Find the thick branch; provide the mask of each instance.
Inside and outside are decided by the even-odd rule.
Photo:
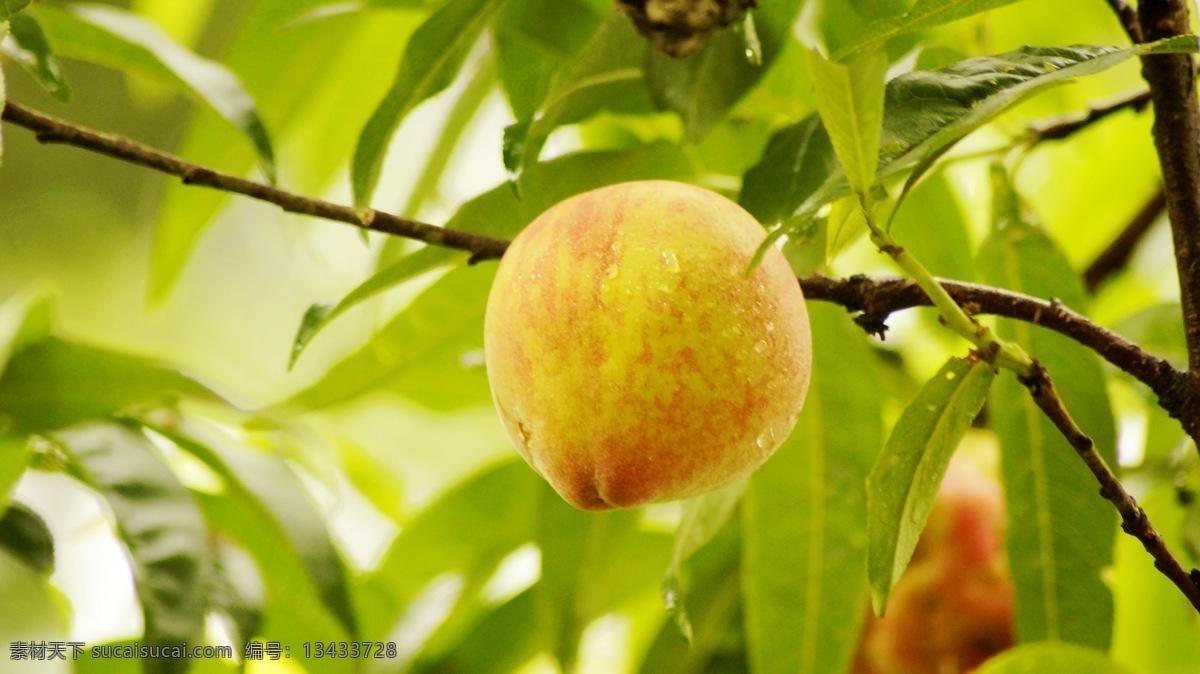
[[[1194,61],[1190,54],[1146,55],[1142,60],[1142,73],[1150,88],[1155,114],[1153,134],[1162,169],[1167,201],[1167,211],[1173,234],[1184,324],[1189,356],[1188,364],[1194,387],[1200,382],[1200,108],[1196,102]],[[1141,0],[1138,9],[1140,23],[1146,42],[1186,34],[1190,31],[1186,0]]]
[[[1166,208],[1166,196],[1164,191],[1160,188],[1143,206],[1125,228],[1093,261],[1086,269],[1083,276],[1087,290],[1094,293],[1100,285],[1112,275],[1125,267],[1140,242]]]
[[[1200,613],[1200,589],[1195,572],[1189,574],[1172,554],[1163,539],[1153,527],[1145,513],[1123,486],[1099,453],[1093,441],[1076,424],[1062,403],[1044,366],[1037,362],[1032,376],[1021,379],[1037,405],[1055,425],[1076,451],[1101,485],[1100,494],[1114,505],[1121,517],[1123,531],[1139,540],[1155,561],[1155,567],[1179,588],[1195,609]]]
[[[443,228],[370,209],[357,209],[297,194],[275,187],[203,167],[121,136],[94,131],[26,108],[9,100],[3,111],[3,119],[34,131],[39,142],[72,145],[180,177],[184,183],[240,194],[277,205],[286,211],[345,223],[366,229],[422,241],[428,244],[472,252],[474,261],[499,258],[507,247],[506,241]]]

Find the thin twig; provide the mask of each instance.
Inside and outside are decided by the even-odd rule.
[[[1124,229],[1093,261],[1086,269],[1083,275],[1086,288],[1089,293],[1094,293],[1102,283],[1115,273],[1125,267],[1142,239],[1166,208],[1166,196],[1161,186],[1152,197],[1148,200]]]
[[[1021,383],[1028,389],[1034,401],[1070,443],[1100,484],[1100,494],[1114,505],[1121,517],[1123,531],[1139,540],[1155,561],[1155,567],[1179,588],[1195,609],[1200,613],[1200,583],[1196,582],[1200,573],[1187,571],[1172,554],[1163,539],[1151,524],[1145,512],[1125,489],[1098,451],[1092,439],[1078,427],[1064,406],[1044,366],[1037,362],[1031,376],[1020,378]]]
[[[1064,139],[1115,113],[1128,109],[1140,112],[1152,101],[1149,90],[1136,93],[1104,104],[1089,108],[1087,112],[1033,125],[1027,133],[1027,142],[1034,143],[1047,140],[1057,140]]]
[[[293,193],[279,188],[203,167],[122,136],[92,130],[31,110],[9,100],[3,111],[3,119],[34,131],[39,142],[72,145],[179,177],[185,183],[243,195],[274,204],[289,212],[341,222],[365,229],[422,241],[428,244],[472,252],[472,261],[500,258],[507,246],[506,241],[439,227],[371,209],[357,209]]]
[[[1144,41],[1142,29],[1138,19],[1136,10],[1129,5],[1125,0],[1106,0],[1119,19],[1123,28],[1134,44],[1141,43]]]

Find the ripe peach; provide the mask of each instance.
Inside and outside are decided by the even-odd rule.
[[[492,394],[506,431],[521,455],[571,504],[582,509],[599,510],[688,497],[728,484],[759,467],[789,434],[803,405],[811,364],[811,337],[802,292],[783,255],[773,247],[748,277],[747,267],[766,232],[753,217],[725,197],[695,186],[662,180],[612,185],[573,197],[545,211],[516,238],[501,261],[488,301],[485,324],[485,354]]]
[[[1004,553],[1004,510],[1000,486],[995,477],[976,464],[956,456],[943,482],[911,563],[894,588],[884,618],[868,617],[853,674],[958,674],[975,670],[986,660],[1014,644],[1014,595]]]

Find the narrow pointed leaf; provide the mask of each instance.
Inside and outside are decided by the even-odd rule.
[[[0,0],[0,20],[6,20],[27,7],[33,0]]]
[[[838,171],[839,165],[829,135],[817,114],[812,114],[801,121],[778,131],[770,139],[761,160],[746,172],[738,202],[763,223],[779,223],[792,215],[798,205],[806,199],[831,175]]]
[[[491,467],[451,488],[409,522],[390,547],[375,571],[363,583],[358,603],[366,638],[381,638],[389,633],[406,608],[431,581],[445,573],[467,573],[474,569],[485,569],[533,539],[538,496],[543,486],[540,478],[523,462],[518,460]]]
[[[685,607],[683,584],[680,577],[682,566],[689,558],[713,539],[729,521],[741,498],[745,485],[743,481],[688,500],[683,503],[683,515],[675,536],[672,557],[662,582],[664,602],[668,611],[674,619],[682,635],[691,643],[693,636],[693,628]]]
[[[874,611],[882,616],[890,592],[908,564],[932,507],[942,478],[956,448],[986,399],[995,374],[991,364],[951,358],[923,388],[915,400],[904,410],[867,480],[868,504],[869,567]]]
[[[3,69],[0,69],[0,112],[2,112],[7,103],[6,92],[6,88]],[[9,31],[9,23],[6,21],[0,21],[0,41],[6,39]],[[3,152],[4,148],[3,139],[3,132],[0,128],[0,166],[3,166]]]
[[[0,434],[0,514],[8,506],[13,488],[24,473],[27,467],[32,454],[25,437],[17,435]]]
[[[303,410],[324,408],[344,403],[364,393],[384,386],[399,392],[405,384],[431,386],[439,382],[420,379],[416,374],[435,364],[444,378],[454,371],[456,385],[466,385],[458,394],[486,395],[486,379],[481,368],[467,368],[463,361],[464,354],[481,351],[483,315],[494,267],[482,266],[455,268],[429,287],[373,337],[369,345],[337,364],[315,384],[294,396],[284,407]]]
[[[494,37],[499,74],[515,117],[527,125],[544,101],[555,74],[577,57],[601,24],[609,8],[609,3],[595,0],[508,0],[493,22],[492,33]]]
[[[413,35],[406,46],[396,77],[385,97],[363,129],[358,142],[352,164],[352,182],[355,204],[361,206],[368,205],[379,179],[380,171],[392,137],[404,119],[417,105],[443,90],[452,83],[491,16],[503,0],[450,0],[430,17]]]
[[[909,11],[900,16],[880,20],[868,26],[854,43],[843,46],[835,56],[840,60],[871,49],[881,47],[883,43],[898,35],[934,27],[940,25],[1014,3],[1021,0],[918,0]]]
[[[121,70],[137,71],[178,83],[242,132],[253,147],[267,176],[273,181],[275,176],[275,159],[272,144],[252,98],[236,75],[219,63],[200,57],[177,43],[153,24],[127,11],[103,5],[75,4],[64,10],[41,4],[34,12],[61,55],[91,61]]]
[[[847,672],[859,635],[867,601],[866,530],[867,502],[864,481],[882,442],[881,414],[883,401],[864,336],[837,307],[812,303],[809,310],[813,331],[814,375],[797,426],[769,462],[751,476],[743,500],[741,521],[743,534],[742,567],[747,650],[752,671],[762,674]]]
[[[14,504],[0,514],[0,553],[7,554],[23,563],[32,570],[43,576],[48,576],[53,572],[55,563],[55,549],[53,535],[44,520],[36,512],[21,504]]]
[[[686,136],[691,139],[699,138],[728,112],[738,100],[760,81],[790,37],[792,25],[801,3],[795,0],[764,3],[755,11],[746,15],[744,22],[754,30],[758,47],[758,62],[748,55],[748,35],[741,31],[725,30],[717,32],[697,54],[681,59],[671,57],[655,49],[646,50],[646,79],[657,106],[678,112],[683,119]]]
[[[106,417],[135,404],[167,401],[181,394],[212,400],[216,397],[204,387],[170,368],[141,358],[72,343],[53,338],[47,338],[14,353],[0,377],[0,410],[17,431],[51,430],[91,419]]]
[[[809,51],[807,60],[809,73],[816,93],[816,102],[823,124],[829,135],[851,190],[863,195],[874,184],[884,112],[884,76],[888,67],[885,53],[875,52],[846,64],[828,60],[815,51]]]
[[[625,17],[614,11],[607,19],[577,56],[556,73],[540,106],[540,114],[532,120],[520,120],[512,133],[506,135],[506,167],[511,173],[520,174],[525,166],[536,163],[547,138],[558,127],[584,120],[602,111],[636,113],[652,111],[653,107],[644,79],[643,55],[646,46]]]
[[[680,598],[681,604],[686,603],[693,630],[689,641],[681,638],[677,625],[665,620],[636,671],[642,674],[682,674],[704,672],[747,671],[745,641],[740,636],[742,625],[742,575],[740,571],[738,523],[736,518],[717,537],[687,561],[688,593]],[[733,634],[740,634],[738,638],[731,638]]]
[[[999,655],[985,663],[977,670],[975,674],[1027,674],[1035,672],[1052,672],[1056,674],[1132,674],[1130,670],[1105,656],[1103,652],[1067,643],[1045,642],[1025,644]]]
[[[298,560],[307,578],[305,587],[313,590],[330,614],[339,620],[346,635],[357,634],[356,620],[351,604],[346,568],[333,544],[323,517],[291,468],[279,457],[259,451],[235,446],[230,441],[202,427],[186,421],[172,427],[150,426],[203,462],[224,480],[233,499],[222,504],[210,503],[205,507],[239,507],[243,517],[252,517],[264,532],[269,532],[271,544],[280,549],[270,554],[272,558],[283,556]],[[275,572],[270,566],[260,569],[267,576]]]
[[[1113,597],[1102,576],[1112,562],[1117,517],[1097,493],[1096,481],[1052,423],[1047,420],[1015,378],[1003,377],[996,385],[989,410],[1001,445],[1001,472],[1008,509],[1007,548],[1016,594],[1016,623],[1019,642],[1055,639],[1106,650],[1112,637]],[[998,226],[980,249],[978,264],[983,282],[1038,297],[1057,297],[1074,310],[1087,311],[1079,277],[1043,231],[1025,221],[1015,209],[1004,208],[996,214]],[[1004,321],[997,326],[1000,336],[1015,341],[1045,365],[1058,384],[1059,393],[1076,422],[1092,438],[1110,466],[1115,466],[1116,431],[1099,358],[1062,336],[1019,321]],[[995,189],[1000,194],[1011,188],[999,180]]]
[[[534,590],[539,612],[540,629],[549,651],[565,663],[574,660],[584,628],[595,619],[620,607],[628,600],[639,600],[659,584],[661,571],[668,564],[671,554],[671,538],[663,534],[639,527],[638,511],[629,509],[600,512],[583,512],[565,503],[559,495],[543,482],[540,492],[536,540],[541,552],[541,576]]]
[[[119,424],[91,424],[72,428],[56,435],[56,441],[65,448],[78,467],[83,480],[104,497],[115,518],[118,537],[129,552],[135,585],[144,618],[144,642],[175,645],[181,642],[199,642],[203,634],[208,582],[212,562],[206,540],[207,533],[204,519],[190,491],[180,483],[146,436],[134,429]],[[186,661],[160,661],[159,672],[183,672],[186,668]]]
[[[1063,47],[1028,47],[994,56],[971,58],[934,71],[916,71],[893,79],[886,85],[883,122],[876,178],[885,180],[939,153],[1021,101],[1041,91],[1076,78],[1105,71],[1133,57],[1148,54],[1196,51],[1196,37],[1185,36],[1127,48],[1087,46]],[[821,207],[851,192],[846,174],[833,156],[832,143],[826,150],[827,129],[812,129],[808,118],[776,133],[759,163],[745,174],[741,201],[758,217],[770,216],[774,222],[794,213],[806,218],[812,218]]]
[[[976,278],[974,259],[966,216],[956,194],[955,188],[943,172],[938,172],[923,180],[912,189],[892,221],[891,232],[898,241],[937,276],[970,282]]]
[[[58,61],[40,24],[31,14],[23,13],[12,17],[10,21],[10,36],[6,39],[0,36],[0,46],[3,52],[19,64],[37,80],[47,91],[60,100],[67,101],[70,97],[70,90]]]
[[[293,345],[289,361],[289,368],[293,366],[303,350],[322,329],[343,313],[363,302],[420,274],[443,265],[451,265],[466,261],[467,255],[434,247],[426,247],[406,256],[372,276],[354,289],[335,305],[313,304],[304,315]]]

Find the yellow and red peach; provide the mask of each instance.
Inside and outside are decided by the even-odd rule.
[[[696,186],[663,181],[644,181],[609,186],[567,199],[539,216],[514,241],[500,263],[485,313],[485,354],[492,394],[506,431],[520,453],[571,505],[596,510],[685,498],[731,483],[758,468],[789,435],[803,404],[811,366],[811,337],[802,292],[782,253],[772,247],[749,275],[747,269],[766,232],[752,216],[723,196]]]

